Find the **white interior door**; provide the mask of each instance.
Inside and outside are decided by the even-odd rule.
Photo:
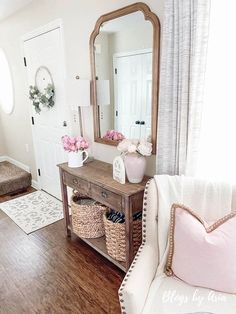
[[[139,125],[134,123],[139,120],[141,101],[141,91],[139,87],[140,82],[142,73],[140,55],[132,55],[130,56],[118,57],[115,62],[116,84],[115,88],[116,108],[116,113],[117,129],[121,132],[128,138],[140,138],[140,129]]]
[[[152,53],[147,52],[145,53],[140,52],[133,55],[126,55],[114,57],[114,69],[115,77],[114,82],[115,104],[115,119],[116,123],[115,125],[116,129],[123,133],[126,138],[146,138],[150,135],[151,127],[151,99],[152,77]]]
[[[55,88],[55,106],[49,110],[43,109],[40,114],[36,114],[32,107],[32,116],[34,117],[33,134],[37,166],[40,171],[39,182],[42,189],[56,197],[61,199],[59,175],[59,171],[56,164],[66,161],[66,155],[62,147],[61,138],[62,136],[71,132],[70,128],[69,113],[65,100],[64,76],[65,76],[62,40],[60,27],[34,37],[28,40],[24,41],[24,50],[27,64],[28,84],[35,85],[35,73],[40,66],[45,66],[50,70],[53,80]],[[38,78],[40,91],[48,82],[44,82],[44,77]]]

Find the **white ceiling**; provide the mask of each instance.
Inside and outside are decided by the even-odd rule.
[[[15,13],[17,11],[27,5],[34,0],[0,0],[0,21]]]

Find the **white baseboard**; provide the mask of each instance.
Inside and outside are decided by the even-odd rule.
[[[5,156],[0,156],[0,162],[6,161],[7,157]]]
[[[12,158],[8,156],[0,156],[0,162],[7,161],[24,170],[30,173],[31,173],[30,167]],[[31,186],[36,189],[39,190],[40,188],[39,184],[36,180],[32,180],[32,182]]]
[[[33,180],[32,179],[31,186],[37,190],[39,190],[40,189],[39,184],[37,181]]]
[[[0,159],[0,161],[7,161],[24,170],[30,173],[31,171],[30,172],[30,167],[12,158],[8,156],[1,156]]]

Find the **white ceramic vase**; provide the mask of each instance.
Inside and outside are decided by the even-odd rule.
[[[68,166],[72,168],[81,167],[82,167],[84,162],[87,160],[88,156],[88,152],[86,151],[80,151],[76,152],[69,152],[68,155]]]
[[[133,153],[125,155],[124,160],[125,167],[126,171],[127,177],[130,183],[138,183],[142,182],[145,173],[146,167],[146,158],[136,153]]]

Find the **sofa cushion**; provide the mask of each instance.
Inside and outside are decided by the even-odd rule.
[[[217,292],[209,289],[193,287],[174,277],[156,277],[151,286],[149,292],[142,314],[195,314],[199,313],[206,314],[210,313],[215,314],[235,314],[236,304],[236,295]]]
[[[174,275],[179,278],[192,285],[208,288],[228,293],[236,293],[236,213],[231,213],[209,225],[198,215],[191,209],[182,205],[174,204],[171,211],[170,234],[170,244],[169,253],[167,261],[166,272],[167,275]]]
[[[158,237],[159,255],[160,261],[158,269],[158,275],[164,272],[168,250],[169,249],[168,242],[168,233],[170,221],[170,209],[173,203],[179,203],[187,205],[189,207],[196,209],[199,215],[209,221],[217,220],[219,218],[229,213],[232,205],[232,185],[228,183],[214,182],[197,179],[193,177],[179,176],[158,175],[154,177],[157,186],[158,196]],[[150,228],[149,224],[147,229]]]

